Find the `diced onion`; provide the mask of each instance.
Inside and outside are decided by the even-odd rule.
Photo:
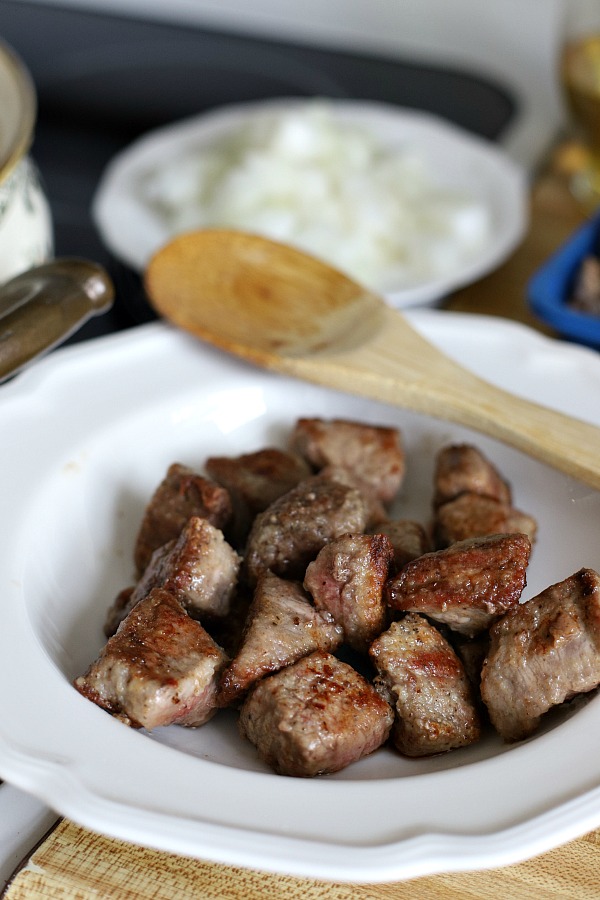
[[[475,257],[489,237],[491,223],[486,205],[462,192],[440,187],[425,161],[414,148],[390,149],[366,128],[338,121],[325,102],[316,101],[284,112],[267,112],[214,142],[146,174],[141,187],[145,200],[164,221],[171,235],[202,227],[234,228],[260,234],[297,246],[327,261],[373,289],[396,290],[451,275]]]

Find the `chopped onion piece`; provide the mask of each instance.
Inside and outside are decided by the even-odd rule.
[[[491,223],[487,206],[462,191],[452,191],[437,184],[434,175],[412,147],[389,148],[367,129],[336,120],[325,102],[316,101],[288,112],[267,112],[194,153],[172,160],[164,167],[147,173],[140,186],[145,200],[165,222],[171,235],[198,228],[223,227],[249,231],[292,244],[325,260],[370,287],[381,291],[396,290],[450,275],[475,258],[490,237]]]

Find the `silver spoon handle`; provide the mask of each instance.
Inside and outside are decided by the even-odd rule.
[[[68,258],[55,260],[27,271],[0,287],[0,381],[10,377],[34,359],[64,341],[91,317],[106,312],[112,306],[114,295],[112,282],[102,267],[86,260]]]

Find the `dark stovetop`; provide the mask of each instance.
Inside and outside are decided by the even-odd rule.
[[[137,276],[110,256],[99,240],[90,217],[90,204],[100,176],[109,159],[144,131],[221,104],[281,96],[318,96],[378,100],[435,113],[477,134],[498,141],[517,113],[515,101],[501,86],[465,71],[365,54],[324,49],[299,44],[120,17],[32,3],[0,0],[0,37],[16,49],[32,73],[38,93],[38,117],[33,155],[40,169],[53,211],[57,255],[88,257],[106,265],[115,282],[117,297],[112,312],[88,322],[72,340],[79,340],[126,328],[151,318]]]

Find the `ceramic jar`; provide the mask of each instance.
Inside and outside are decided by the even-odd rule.
[[[36,113],[36,95],[29,73],[19,58],[7,45],[0,43],[0,284],[16,275],[51,258],[53,253],[53,234],[51,213],[35,164],[28,154],[33,139]]]

